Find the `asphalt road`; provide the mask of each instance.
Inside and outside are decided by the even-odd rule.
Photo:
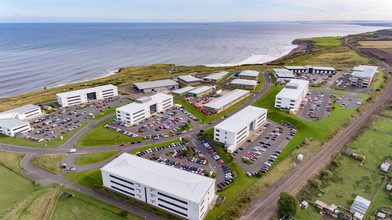
[[[307,161],[298,169],[293,172],[286,178],[278,183],[273,190],[270,190],[262,196],[251,203],[249,211],[242,216],[241,219],[269,219],[277,214],[277,202],[281,192],[286,192],[290,194],[295,194],[307,180],[311,178],[319,172],[331,159],[332,155],[352,137],[365,123],[391,96],[392,92],[392,81],[390,81],[386,90],[382,96],[368,109],[359,117],[326,145],[315,155]]]
[[[31,164],[31,160],[37,156],[51,154],[66,154],[70,149],[75,148],[77,149],[77,152],[67,157],[64,161],[68,162],[67,166],[76,166],[73,159],[78,155],[89,153],[94,153],[118,150],[121,152],[128,152],[135,149],[153,144],[176,139],[180,137],[186,137],[193,139],[200,129],[206,130],[214,126],[223,120],[219,119],[209,124],[203,125],[196,123],[195,128],[191,131],[183,134],[157,140],[146,140],[139,144],[131,144],[124,146],[120,146],[116,145],[112,146],[95,147],[89,148],[77,148],[76,147],[77,140],[86,132],[101,122],[113,116],[114,113],[100,119],[89,122],[89,124],[80,130],[70,138],[62,145],[56,148],[49,148],[51,149],[26,147],[3,144],[0,143],[0,151],[20,153],[26,154],[25,158],[20,165],[24,168],[23,173],[37,181],[47,185],[54,183],[60,184],[68,188],[76,190],[86,194],[107,203],[118,207],[138,215],[147,219],[161,219],[161,218],[140,208],[132,206],[124,202],[113,199],[95,191],[74,183],[67,180],[63,179],[61,175],[55,175],[39,168]],[[246,101],[242,106],[247,106],[252,104],[262,96],[270,89],[271,81],[266,70],[261,74],[265,79],[265,84],[263,88],[260,92],[253,92],[255,96]],[[111,157],[110,159],[97,163],[85,166],[79,166],[78,169],[87,170],[99,168],[111,161]],[[226,116],[229,117],[242,109],[243,108],[238,108]]]

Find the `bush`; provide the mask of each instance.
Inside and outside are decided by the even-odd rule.
[[[316,179],[310,179],[309,182],[310,186],[311,186],[316,189],[320,189],[322,185],[322,182],[320,180]]]
[[[216,172],[213,172],[211,176],[212,178],[216,178],[217,174]]]
[[[285,192],[282,192],[278,201],[278,212],[279,216],[284,217],[291,217],[295,215],[299,209],[299,204],[298,200],[294,197]]]
[[[333,173],[331,171],[327,170],[324,170],[320,172],[320,175],[321,179],[325,180],[330,179],[333,177]]]
[[[253,164],[253,162],[248,160],[244,158],[242,158],[243,162],[247,163],[248,164]]]

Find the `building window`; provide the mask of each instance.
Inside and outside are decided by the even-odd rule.
[[[219,141],[219,138],[215,138],[216,141]]]
[[[221,131],[217,129],[216,131],[219,132]]]
[[[219,136],[219,134],[216,134],[216,136]]]

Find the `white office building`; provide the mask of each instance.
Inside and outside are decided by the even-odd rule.
[[[215,195],[215,179],[196,174],[168,166],[146,159],[124,153],[106,165],[101,169],[103,185],[108,188],[123,194],[127,196],[141,201],[186,219],[196,220],[203,219],[206,215],[213,200]]]
[[[278,108],[286,110],[292,110],[296,111],[298,110],[301,103],[306,96],[308,92],[309,82],[305,80],[293,79],[288,83],[287,83],[285,87],[276,95],[275,100],[275,107]]]
[[[251,131],[257,129],[265,123],[267,119],[267,109],[251,106],[247,106],[247,107],[238,112],[227,119],[218,124],[214,128],[214,140],[218,142],[224,143],[228,148],[228,153],[232,152],[237,149],[242,142],[246,140]]]
[[[3,112],[0,113],[3,117],[4,118],[6,114],[9,115],[9,118],[14,118],[22,120],[28,119],[39,116],[42,112],[40,107],[36,105],[30,104],[16,108]]]
[[[23,120],[28,120],[35,117],[39,116],[42,112],[40,107],[35,105],[30,104],[28,105],[23,106],[3,112],[0,113],[0,133],[13,137],[23,133],[31,130],[31,128],[29,122]]]
[[[362,88],[366,88],[370,87],[371,84],[375,77],[378,68],[377,66],[373,66],[362,65],[358,66],[353,69],[354,71],[351,76],[352,76],[351,85],[357,87]]]
[[[29,122],[21,120],[14,118],[0,118],[0,133],[1,133],[5,135],[13,137],[23,133],[31,130],[31,128]]]
[[[173,106],[173,96],[165,94],[158,93],[149,97],[143,97],[138,99],[134,102],[116,109],[116,113],[117,119],[126,123],[132,125],[139,122],[157,112],[165,111],[166,110]]]
[[[58,103],[63,107],[65,107],[80,104],[89,102],[91,100],[100,100],[113,97],[118,95],[118,91],[117,87],[110,84],[108,85],[84,89],[73,91],[56,94]]]

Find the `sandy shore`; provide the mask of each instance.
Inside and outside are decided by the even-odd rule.
[[[305,43],[297,44],[294,42],[292,43],[298,46],[292,50],[287,54],[280,57],[272,61],[270,61],[262,64],[267,64],[278,61],[286,57],[288,57],[299,52],[303,52],[304,53],[307,49],[307,44]]]

